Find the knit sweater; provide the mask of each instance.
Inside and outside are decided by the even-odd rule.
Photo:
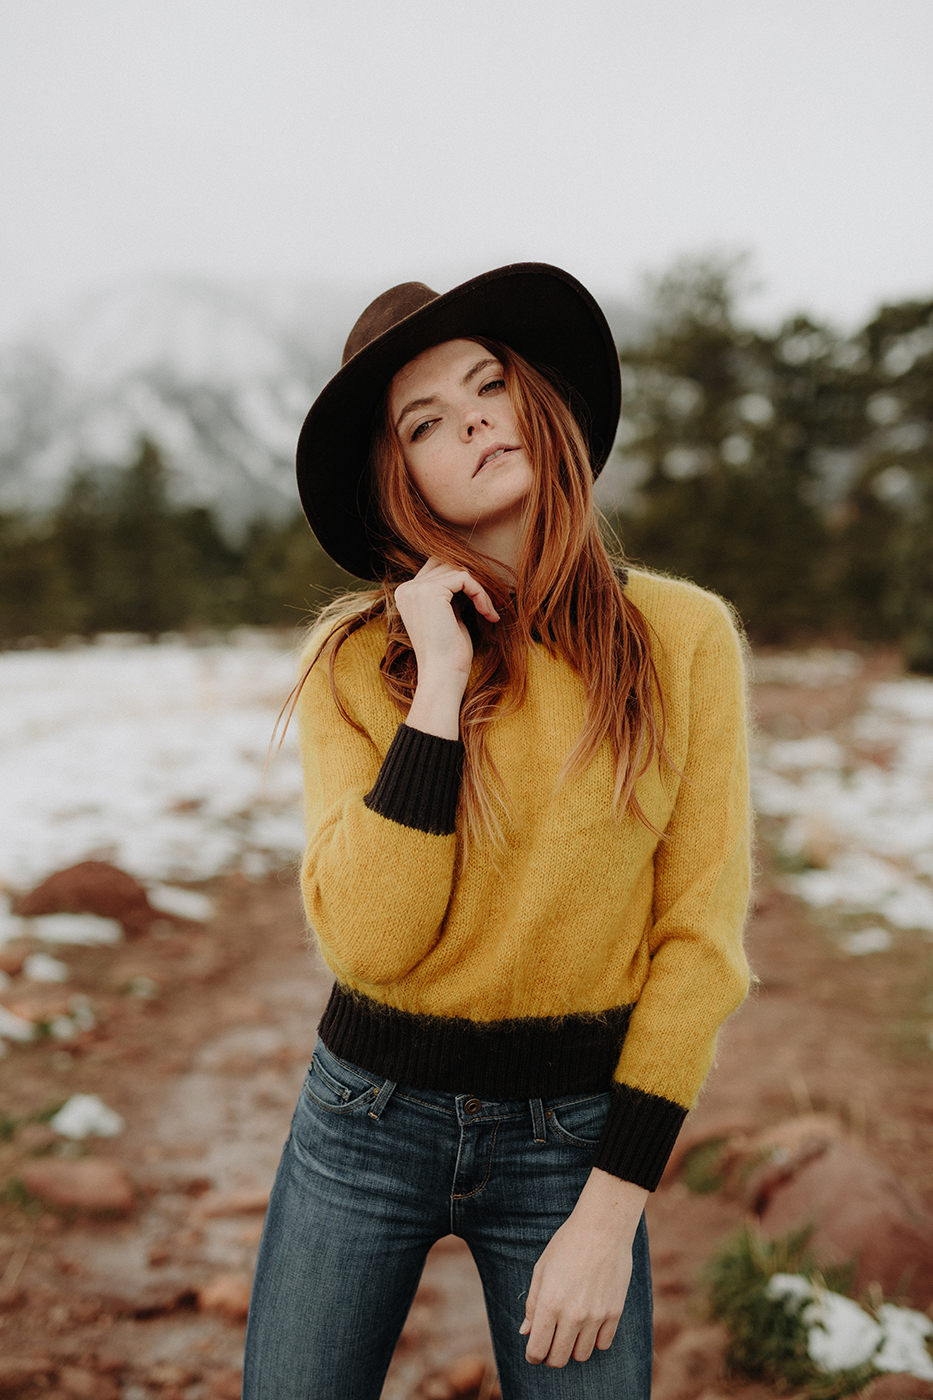
[[[378,670],[385,646],[384,623],[367,624],[342,645],[335,666],[341,701],[363,733],[338,714],[324,662],[313,668],[298,702],[309,841],[300,876],[307,914],[336,983],[319,1032],[332,1052],[401,1084],[506,1100],[612,1089],[614,1099],[592,1164],[651,1190],[656,1186],[682,1123],[712,1063],[718,1027],[746,994],[748,975],[741,939],[749,881],[749,812],[742,647],[726,608],[717,598],[689,584],[633,570],[626,591],[648,620],[667,719],[666,744],[673,766],[657,760],[637,784],[638,800],[663,840],[628,811],[619,821],[610,810],[615,768],[608,740],[580,774],[558,786],[558,776],[585,720],[584,683],[568,664],[541,646],[534,647],[523,705],[492,723],[488,747],[511,805],[501,850],[477,841],[465,853],[456,822],[463,746],[402,724]]]

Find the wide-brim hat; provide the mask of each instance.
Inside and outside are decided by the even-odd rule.
[[[421,283],[404,283],[382,294],[361,315],[347,340],[341,368],[317,397],[303,425],[297,448],[298,489],[308,523],[326,553],[347,571],[367,580],[380,580],[385,573],[369,465],[371,441],[386,388],[399,369],[428,348],[449,340],[482,337],[508,345],[549,377],[565,397],[588,442],[594,477],[602,468],[613,446],[621,404],[620,362],[606,318],[591,294],[569,273],[548,264],[522,263],[497,268],[439,295]]]

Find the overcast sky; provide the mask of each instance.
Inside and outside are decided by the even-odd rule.
[[[443,0],[0,0],[0,336],[88,290],[146,272],[182,272],[224,277],[337,279],[376,288],[416,277],[443,289],[471,274],[516,259],[557,262],[602,294],[627,295],[641,272],[662,267],[678,253],[714,248],[749,249],[764,289],[754,308],[760,320],[799,306],[850,324],[883,299],[933,293],[933,0],[500,0],[496,4]]]

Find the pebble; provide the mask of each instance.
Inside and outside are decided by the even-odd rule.
[[[243,1321],[248,1313],[251,1289],[251,1280],[245,1274],[220,1274],[198,1290],[197,1301],[199,1310],[219,1315],[231,1321]]]
[[[125,1213],[133,1209],[135,1194],[130,1177],[123,1166],[112,1160],[84,1158],[76,1161],[44,1159],[26,1164],[20,1172],[21,1182],[30,1194],[52,1205],[91,1213],[108,1212]]]
[[[246,1188],[223,1191],[212,1191],[199,1198],[192,1207],[191,1213],[193,1217],[206,1218],[265,1213],[269,1199],[269,1188]]]

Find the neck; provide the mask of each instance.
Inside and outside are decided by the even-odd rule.
[[[472,547],[492,560],[501,578],[510,585],[515,582],[524,528],[522,516],[511,516],[504,519],[463,530],[462,534]]]

